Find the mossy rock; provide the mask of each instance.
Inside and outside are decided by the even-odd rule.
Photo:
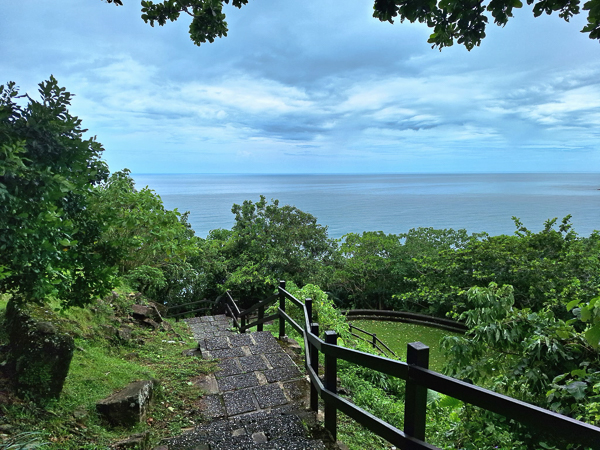
[[[18,305],[11,300],[7,306],[5,322],[9,337],[10,361],[14,364],[16,385],[19,393],[37,402],[59,397],[67,375],[75,346],[73,338],[62,330],[60,322],[51,309],[36,306]]]

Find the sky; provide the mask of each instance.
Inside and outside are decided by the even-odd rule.
[[[502,29],[491,22],[481,46],[469,51],[458,45],[438,51],[426,43],[431,30],[422,24],[383,23],[372,17],[372,0],[252,0],[241,9],[226,7],[229,36],[198,47],[188,37],[189,18],[153,28],[142,22],[139,1],[125,0],[122,8],[99,0],[23,0],[16,2],[4,0],[0,17],[0,84],[14,80],[24,93],[36,94],[37,84],[53,74],[61,85],[75,95],[70,110],[105,148],[104,157],[112,171],[128,168],[135,173],[401,173],[540,172],[597,172],[600,167],[600,44],[580,32],[586,18],[579,16],[567,23],[555,16],[534,17],[526,5]]]

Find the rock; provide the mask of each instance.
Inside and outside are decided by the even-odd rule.
[[[145,319],[151,319],[158,323],[162,322],[162,317],[158,309],[154,306],[147,306],[136,304],[132,305],[133,317],[139,320],[145,321]]]
[[[43,311],[44,321],[34,318],[37,314],[34,307],[17,305],[12,299],[7,306],[5,323],[9,337],[10,359],[14,364],[15,370],[15,379],[18,392],[26,395],[36,402],[42,402],[48,399],[59,397],[69,369],[75,347],[73,338],[69,335],[60,331],[58,326],[47,318],[52,319],[53,315],[50,311]]]
[[[151,327],[155,330],[159,329],[160,327],[160,325],[156,322],[153,320],[149,318],[145,319],[141,322]]]
[[[155,308],[159,312],[161,316],[164,316],[167,312],[168,308],[165,305],[154,302],[149,302],[149,306]]]
[[[122,426],[131,427],[141,422],[145,421],[147,411],[152,395],[154,382],[149,380],[132,382],[125,388],[96,403],[96,408],[99,414],[104,417],[107,421],[116,426]]]
[[[125,449],[130,449],[145,450],[149,448],[149,439],[150,435],[149,432],[144,432],[146,433],[136,434],[131,436],[123,440],[117,442],[113,444],[112,448],[116,450]]]
[[[57,333],[57,329],[56,326],[49,322],[39,322],[37,325],[37,329],[40,333],[45,334],[53,334]]]
[[[124,341],[128,341],[131,340],[132,336],[132,330],[130,327],[126,326],[121,326],[117,331],[117,335],[120,339]]]
[[[197,348],[192,348],[194,349],[188,349],[183,351],[182,354],[183,356],[198,357],[200,358],[202,355],[201,351]]]

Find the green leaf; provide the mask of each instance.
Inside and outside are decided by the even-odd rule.
[[[581,302],[577,299],[572,301],[568,303],[567,303],[566,307],[567,311],[569,311],[578,305]]]
[[[598,346],[600,342],[600,324],[598,324],[591,327],[585,331],[584,335],[587,342],[595,348],[598,348]]]
[[[587,322],[591,319],[592,315],[592,312],[590,308],[588,307],[582,307],[581,310],[581,314],[580,318],[583,322]]]

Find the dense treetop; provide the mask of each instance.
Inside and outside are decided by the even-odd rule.
[[[453,45],[455,41],[469,49],[479,45],[486,35],[485,31],[491,15],[496,25],[504,26],[513,15],[513,10],[523,8],[522,0],[490,0],[486,2],[477,0],[375,0],[373,17],[392,23],[396,20],[424,23],[433,30],[428,42],[439,49]],[[142,19],[153,27],[156,22],[162,26],[168,21],[176,21],[183,12],[192,18],[189,30],[192,41],[197,45],[207,42],[214,42],[215,38],[227,36],[228,27],[223,9],[224,4],[229,4],[231,0],[165,0],[157,3],[142,0]],[[581,31],[588,34],[591,39],[600,39],[600,0],[589,0],[581,6],[580,0],[527,0],[527,5],[533,5],[533,15],[538,17],[545,13],[549,15],[555,12],[567,22],[575,15],[580,14],[582,9],[588,11],[587,24]],[[248,0],[232,0],[231,4],[239,9],[248,2]],[[122,6],[122,0],[106,0],[110,3]]]

